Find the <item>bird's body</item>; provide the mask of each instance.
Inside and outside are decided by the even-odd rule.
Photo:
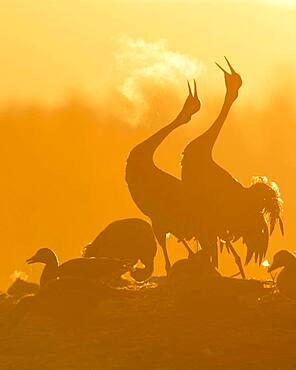
[[[52,280],[35,295],[23,297],[16,306],[11,315],[13,323],[17,323],[21,318],[28,314],[32,315],[45,316],[59,320],[60,322],[78,325],[78,323],[90,318],[95,309],[100,302],[109,299],[121,299],[134,296],[133,292],[118,289],[109,287],[107,285],[90,280],[75,278],[63,278],[56,280]]]
[[[159,229],[165,232],[170,232],[179,239],[189,239],[193,236],[188,233],[188,228],[185,221],[188,220],[187,211],[188,207],[186,207],[188,200],[184,191],[181,180],[163,171],[156,166],[153,161],[141,160],[140,150],[142,149],[137,147],[130,152],[127,162],[126,171],[126,180],[129,186],[129,190],[133,200],[141,211],[152,220],[153,229]],[[139,167],[139,159],[141,164]]]
[[[221,276],[220,274],[208,258],[204,250],[200,250],[200,251],[186,259],[181,259],[174,263],[169,273],[169,285],[175,297],[183,297],[185,293],[191,295],[193,291],[200,289],[210,278],[215,277]]]
[[[275,256],[272,264],[269,269],[270,272],[278,268],[284,267],[279,273],[277,277],[276,285],[281,295],[292,300],[296,300],[296,257],[286,250],[283,250],[278,252]]]
[[[92,258],[88,259],[84,258],[78,258],[67,261],[59,266],[58,271],[58,277],[72,277],[101,280],[109,281],[114,277],[120,276],[129,270],[130,267],[127,266],[126,262],[119,259],[102,257],[98,258]]]
[[[35,283],[29,282],[21,278],[17,278],[11,285],[7,290],[7,294],[14,297],[19,298],[26,295],[31,294],[36,294],[39,290],[39,285]]]
[[[211,145],[201,136],[189,144],[185,149],[183,153],[182,164],[182,182],[188,193],[193,204],[197,206],[199,211],[196,215],[197,224],[203,223],[206,227],[216,230],[221,234],[228,228],[227,224],[231,218],[235,219],[234,211],[233,207],[230,207],[231,203],[237,203],[244,191],[244,187],[224,169],[213,160],[210,148],[205,149],[206,144]]]
[[[277,278],[277,286],[281,294],[286,297],[291,299],[296,300],[296,265],[292,266],[294,267],[285,268],[280,272]]]
[[[282,229],[280,214],[280,204],[279,191],[264,178],[257,178],[256,182],[246,189],[223,168],[213,160],[213,148],[231,107],[238,96],[238,91],[242,84],[241,78],[226,59],[231,71],[231,74],[223,70],[225,78],[226,93],[222,108],[216,120],[209,129],[190,143],[183,152],[182,167],[182,182],[191,201],[191,218],[195,218],[195,235],[202,247],[208,250],[214,264],[218,267],[217,241],[220,239],[233,254],[240,270],[241,275],[245,277],[240,259],[231,243],[242,237],[247,247],[246,264],[254,256],[256,262],[261,262],[266,253],[269,239],[269,232],[265,215],[270,217],[271,233],[278,218]]]
[[[166,270],[169,271],[170,267],[170,263],[166,248],[166,234],[171,233],[180,240],[189,239],[193,237],[190,224],[190,219],[188,216],[188,199],[180,180],[158,168],[155,164],[153,159],[155,151],[166,137],[175,129],[190,120],[192,115],[200,109],[200,103],[197,96],[195,85],[195,91],[193,96],[189,86],[189,95],[181,112],[173,122],[159,130],[153,135],[132,149],[127,160],[126,171],[126,180],[131,196],[135,203],[142,212],[151,219],[154,233],[163,251],[166,263]]]
[[[157,250],[157,246],[153,232],[150,224],[143,220],[136,218],[130,218],[115,221],[109,224],[94,240],[94,241],[84,248],[83,253],[83,257],[94,257],[98,258],[105,257],[113,259],[128,260],[133,266],[140,260],[145,265],[145,269],[137,269],[130,274],[137,280],[141,281],[150,277],[153,271],[154,260]]]
[[[169,285],[175,302],[179,307],[196,311],[198,309],[206,310],[211,314],[217,311],[217,305],[220,311],[222,307],[228,310],[233,310],[233,306],[242,302],[256,303],[257,299],[266,293],[263,285],[260,281],[252,280],[244,280],[225,277],[221,275],[209,260],[205,250],[201,250],[193,256],[187,259],[177,261],[172,267],[169,276]]]

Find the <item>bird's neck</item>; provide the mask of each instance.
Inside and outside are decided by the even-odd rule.
[[[178,116],[175,120],[166,126],[161,129],[141,143],[134,148],[132,152],[134,156],[136,156],[139,161],[148,160],[153,161],[153,157],[156,150],[166,137],[175,129],[180,126],[184,123],[182,117]]]
[[[45,265],[40,278],[40,285],[41,287],[45,285],[51,280],[55,279],[57,277],[58,273],[58,261],[56,257],[51,257]]]
[[[226,93],[222,107],[219,114],[217,118],[209,129],[202,135],[204,140],[206,140],[206,141],[212,151],[213,147],[221,130],[230,110],[231,107],[237,97],[227,92]]]

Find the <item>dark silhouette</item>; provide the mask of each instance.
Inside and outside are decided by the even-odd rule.
[[[163,171],[156,166],[153,159],[155,151],[166,137],[176,128],[190,121],[192,115],[200,109],[200,102],[197,95],[196,85],[194,80],[194,96],[192,93],[188,82],[189,94],[181,111],[175,120],[132,149],[127,160],[126,171],[126,179],[130,193],[134,201],[141,211],[151,219],[154,233],[163,251],[165,262],[166,271],[168,272],[170,268],[170,263],[166,247],[166,234],[169,232],[183,242],[189,253],[193,253],[192,252],[184,239],[191,239],[193,235],[190,230],[189,219],[187,215],[188,209],[188,202],[181,181],[173,176]]]
[[[173,298],[178,308],[194,310],[200,309],[204,310],[212,310],[216,311],[216,305],[218,304],[220,310],[222,306],[227,310],[234,304],[240,305],[242,302],[256,303],[258,298],[266,294],[263,284],[259,281],[253,280],[241,280],[222,276],[216,269],[210,261],[206,250],[203,249],[187,259],[177,261],[172,267],[169,274],[169,284]]]
[[[277,277],[276,285],[279,290],[280,294],[287,298],[291,299],[296,300],[296,259],[294,255],[286,250],[281,250],[274,255],[273,262],[268,271],[271,272],[279,268],[284,267],[280,272]]]
[[[84,257],[102,257],[115,258],[125,260],[129,260],[132,265],[135,265],[139,260],[146,266],[143,269],[137,268],[131,272],[131,276],[138,281],[143,281],[149,278],[153,272],[154,264],[154,260],[157,250],[157,246],[151,226],[146,221],[136,218],[129,218],[115,221],[111,223],[97,236],[93,242],[83,249],[82,253]]]
[[[93,279],[106,282],[110,282],[113,278],[117,278],[119,274],[121,275],[128,271],[133,267],[129,264],[126,264],[123,260],[108,258],[89,258],[91,259],[80,258],[72,259],[60,265],[58,264],[58,260],[56,254],[48,248],[40,248],[36,254],[27,260],[27,264],[38,263],[46,264],[40,278],[40,286],[43,287],[51,281],[60,278],[69,277],[85,279]]]
[[[226,93],[222,108],[216,120],[209,129],[190,143],[183,152],[182,165],[182,182],[190,199],[191,213],[190,218],[195,220],[195,235],[202,248],[207,250],[215,266],[218,266],[217,239],[221,240],[221,249],[224,245],[234,256],[242,277],[245,276],[240,258],[231,244],[242,237],[247,247],[246,265],[251,259],[253,255],[260,264],[265,255],[268,246],[269,236],[266,215],[270,222],[270,231],[271,233],[278,219],[283,232],[282,222],[280,217],[281,203],[279,191],[274,184],[269,184],[265,178],[257,178],[256,182],[248,188],[244,187],[225,170],[214,161],[212,153],[214,145],[232,105],[238,96],[238,91],[242,84],[241,78],[226,59],[231,73],[226,72],[222,67],[218,66],[224,73]]]
[[[60,279],[51,281],[47,284],[35,295],[23,297],[17,304],[11,314],[11,325],[15,324],[27,314],[42,316],[47,316],[61,321],[65,324],[75,324],[76,327],[82,322],[87,321],[99,303],[104,300],[109,299],[121,299],[127,297],[132,297],[137,296],[133,293],[123,289],[112,288],[102,283],[84,279],[74,278],[62,278]]]
[[[205,250],[201,250],[194,254],[195,255],[190,255],[188,258],[179,260],[173,264],[171,268],[168,276],[168,280],[171,291],[176,301],[187,299],[183,296],[191,295],[193,290],[196,290],[196,287],[203,285],[203,281],[208,279],[212,276],[221,276],[210,260],[209,260]]]
[[[36,294],[39,290],[39,285],[35,283],[29,282],[21,278],[17,278],[11,285],[7,290],[7,294],[14,297],[19,298],[26,295],[31,294]]]

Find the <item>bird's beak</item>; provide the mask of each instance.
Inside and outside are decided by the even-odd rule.
[[[27,262],[25,263],[30,264],[35,263],[35,256],[33,256],[25,261]]]
[[[193,95],[192,90],[189,82],[187,79],[187,83],[189,92],[189,96],[191,96],[197,98],[198,98],[197,89],[196,81],[194,78],[193,82],[194,80],[194,93]]]
[[[232,75],[237,74],[233,67],[232,66],[229,61],[226,57],[224,57],[230,70],[230,73],[228,72],[216,62],[215,63],[223,72],[226,75]]]
[[[268,273],[270,273],[279,267],[280,266],[278,266],[273,263],[268,269]]]

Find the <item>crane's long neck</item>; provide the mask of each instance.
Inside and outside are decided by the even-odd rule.
[[[227,117],[229,112],[232,105],[236,99],[236,97],[234,97],[226,93],[222,107],[220,112],[217,118],[210,128],[203,134],[202,135],[203,139],[206,140],[207,144],[208,144],[210,149],[212,150],[219,134],[224,123]]]
[[[45,265],[40,278],[40,285],[41,287],[45,285],[50,281],[58,277],[58,261],[55,255],[54,255],[50,257]]]
[[[178,116],[174,121],[169,124],[161,129],[141,143],[136,146],[133,150],[134,153],[137,153],[137,157],[141,158],[141,160],[145,159],[153,161],[153,157],[156,150],[166,137],[175,129],[181,125],[182,125],[183,122]]]

